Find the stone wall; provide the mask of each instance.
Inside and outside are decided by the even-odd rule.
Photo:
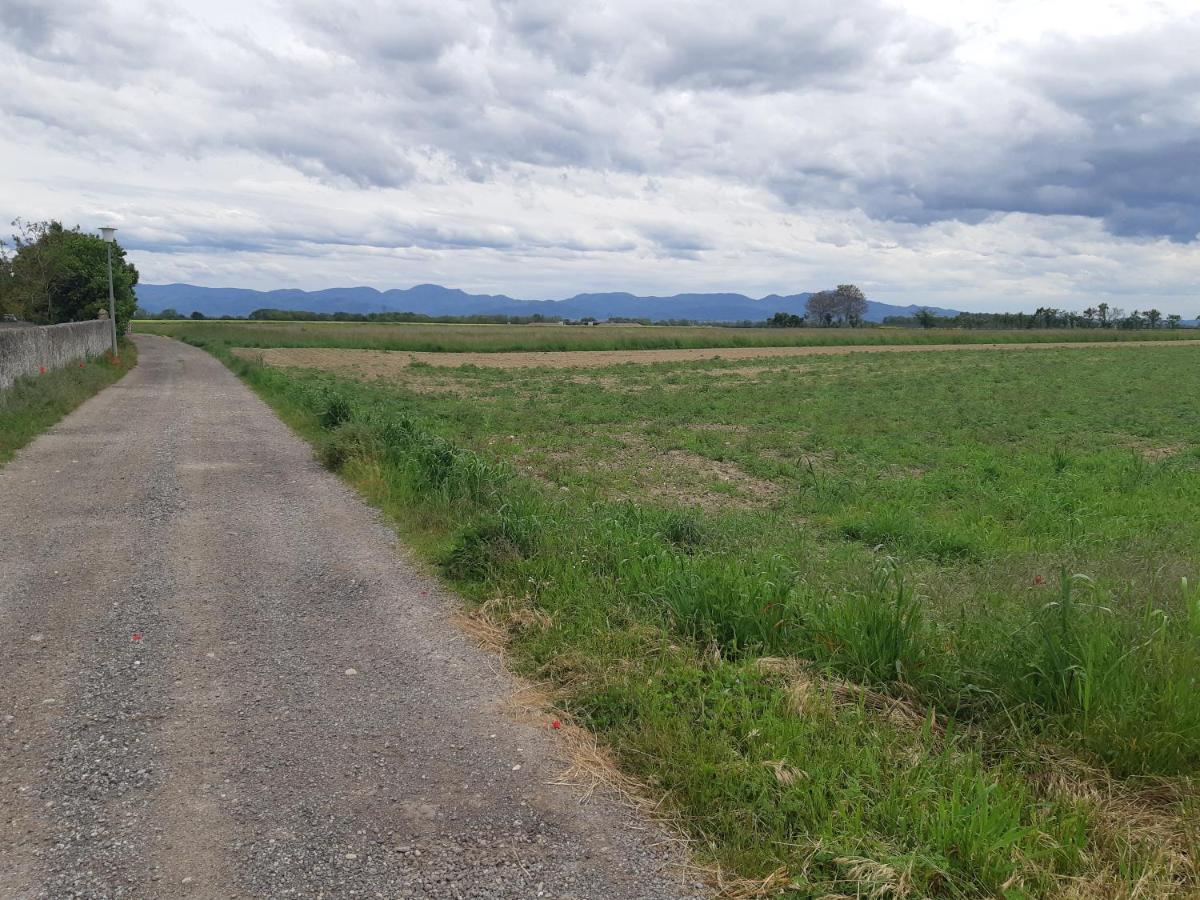
[[[49,371],[101,354],[111,347],[110,325],[107,319],[32,327],[0,327],[0,390],[6,389],[21,375],[37,375],[43,367]]]

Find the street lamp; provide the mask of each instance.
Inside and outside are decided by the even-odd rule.
[[[114,359],[118,354],[116,321],[115,316],[115,303],[113,285],[112,262],[112,245],[115,241],[116,227],[102,227],[99,229],[102,240],[106,242],[107,246],[108,279],[109,297],[109,311],[112,352]]]

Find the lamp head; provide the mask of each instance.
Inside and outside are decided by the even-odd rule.
[[[98,230],[103,241],[111,243],[115,241],[115,233],[117,229],[113,227],[102,227]]]

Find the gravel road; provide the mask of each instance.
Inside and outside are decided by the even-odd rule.
[[[165,337],[139,336],[140,366],[59,423],[0,470],[0,894],[8,898],[114,897],[671,898],[698,896],[699,885],[683,880],[660,831],[602,797],[582,804],[576,791],[547,784],[563,767],[550,725],[517,722],[503,711],[516,686],[494,657],[477,649],[450,623],[455,601],[417,570],[376,515],[312,460],[310,450],[214,358]]]

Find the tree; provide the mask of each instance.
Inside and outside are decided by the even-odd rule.
[[[864,294],[857,286],[850,284],[838,285],[834,293],[838,314],[841,320],[852,327],[858,327],[862,322],[867,310],[867,301]]]
[[[801,316],[780,311],[774,314],[767,322],[768,327],[785,328],[796,328],[805,326],[805,319]]]
[[[29,321],[47,324],[55,322],[52,279],[61,247],[61,226],[54,228],[55,223],[29,223],[18,218],[11,223],[15,231],[12,236],[15,252],[11,258],[6,258],[6,265],[10,281],[6,294],[6,305],[18,316]]]
[[[13,279],[11,265],[11,260],[6,251],[4,243],[0,241],[0,315],[18,315],[19,311],[13,293]]]
[[[1144,313],[1149,328],[1154,329],[1158,328],[1162,318],[1162,315],[1160,311],[1156,309],[1150,309]]]
[[[206,318],[204,314],[197,310],[191,313],[190,318],[193,320],[203,320]]]
[[[838,301],[833,291],[821,291],[810,295],[806,305],[806,318],[822,326],[827,327],[833,325],[838,313]]]
[[[77,228],[66,229],[57,221],[30,224],[17,219],[13,224],[17,231],[13,236],[14,252],[4,266],[9,284],[4,290],[5,304],[16,314],[31,321],[47,324],[94,319],[108,309],[108,245],[96,235],[84,233]],[[112,244],[113,285],[118,332],[124,332],[136,306],[133,288],[139,279],[136,268],[125,261],[125,251],[117,244]]]
[[[933,327],[937,318],[933,312],[926,308],[921,308],[914,314],[914,318],[919,325],[925,329]]]
[[[1097,306],[1098,311],[1100,327],[1109,327],[1110,322],[1109,315],[1109,306],[1106,302],[1102,302]]]
[[[1166,322],[1167,328],[1173,330],[1178,329],[1181,325],[1182,318],[1180,314],[1169,314],[1166,318]]]

